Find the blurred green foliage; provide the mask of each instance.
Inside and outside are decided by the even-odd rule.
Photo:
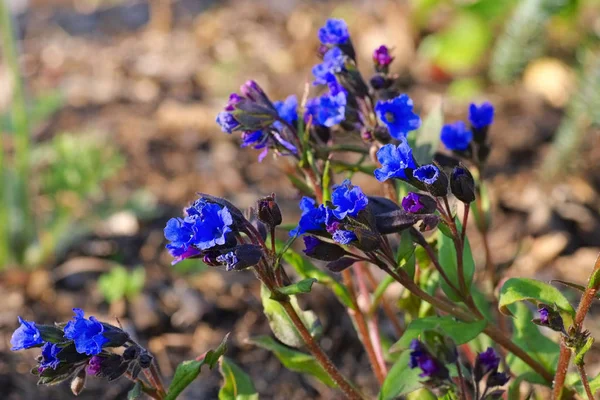
[[[104,298],[110,304],[123,300],[133,300],[136,296],[140,294],[144,286],[145,280],[145,271],[143,267],[137,267],[131,271],[121,266],[116,266],[107,273],[101,275],[98,281],[98,287]]]

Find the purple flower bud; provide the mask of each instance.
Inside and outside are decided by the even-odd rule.
[[[447,369],[442,365],[430,354],[422,343],[416,339],[411,342],[410,347],[411,352],[410,354],[409,367],[413,369],[415,368],[419,368],[423,371],[419,376],[422,378],[429,378],[446,377],[448,373]]]
[[[242,97],[240,96],[236,93],[231,93],[228,102],[225,108],[225,111],[232,111],[235,109],[235,105],[242,101]]]
[[[363,129],[361,132],[361,139],[366,142],[372,142],[374,139],[372,131],[368,129]]]
[[[540,305],[538,312],[540,317],[533,320],[535,324],[549,328],[556,331],[565,333],[564,323],[562,317],[558,311],[554,309],[547,305]]]
[[[104,359],[98,356],[93,356],[88,362],[86,369],[87,374],[94,376],[98,374],[100,372],[103,360]]]
[[[406,212],[413,213],[417,213],[425,207],[420,203],[420,195],[411,191],[408,195],[403,198],[401,203],[403,208]]]
[[[549,323],[549,312],[547,308],[545,307],[540,307],[542,308],[538,309],[538,312],[540,316],[540,322],[545,325],[548,325]]]
[[[373,51],[373,61],[376,67],[388,67],[394,59],[390,54],[388,47],[384,45],[382,45]]]
[[[489,376],[487,380],[487,385],[489,388],[494,387],[504,386],[510,379],[510,375],[506,373],[502,372],[494,371]]]

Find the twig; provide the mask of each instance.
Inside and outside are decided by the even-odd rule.
[[[467,400],[467,394],[465,381],[463,376],[459,358],[457,357],[455,364],[456,364],[459,382],[460,382],[460,396],[459,396],[461,400]]]
[[[581,378],[582,383],[586,393],[588,400],[594,400],[594,396],[591,390],[591,389],[587,376],[584,365],[582,364],[577,366],[578,371]]]

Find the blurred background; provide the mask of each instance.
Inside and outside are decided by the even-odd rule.
[[[113,324],[117,319],[154,354],[164,375],[170,378],[177,364],[213,348],[227,332],[231,332],[229,355],[250,375],[263,399],[335,398],[336,394],[319,383],[284,369],[268,351],[245,344],[247,337],[269,333],[253,274],[224,273],[192,259],[171,267],[162,232],[167,219],[178,215],[199,191],[225,197],[240,207],[250,206],[259,197],[276,191],[288,223],[296,222],[298,194],[286,177],[287,160],[269,158],[258,164],[256,150],[239,150],[239,137],[222,133],[213,121],[229,95],[248,79],[256,79],[275,101],[294,93],[301,98],[317,58],[317,30],[329,16],[347,20],[364,77],[371,76],[371,52],[382,43],[392,47],[395,61],[391,66],[423,115],[442,98],[447,123],[465,118],[469,101],[489,100],[496,106],[496,121],[491,130],[493,148],[486,174],[494,216],[490,238],[495,264],[508,275],[585,282],[600,249],[600,146],[600,0],[473,0],[321,1],[275,0],[257,1],[165,0],[1,0],[0,131],[2,135],[0,204],[0,383],[2,399],[63,399],[71,396],[68,386],[38,387],[29,371],[38,350],[10,353],[10,337],[17,324],[17,315],[42,323],[70,320],[74,306]],[[375,394],[378,388],[346,314],[332,296],[317,287],[305,301],[319,315],[327,339],[321,343],[341,369]],[[131,385],[125,378],[109,385],[98,379],[90,379],[81,398],[122,399]],[[205,370],[183,397],[191,399],[216,399],[221,375]],[[356,175],[354,181],[374,195],[380,188],[369,175]],[[485,261],[478,235],[473,231],[474,257],[481,267]],[[587,326],[598,335],[598,309],[593,310]],[[589,365],[588,373],[598,373],[600,365]]]

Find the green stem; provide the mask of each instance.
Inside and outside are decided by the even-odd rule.
[[[22,252],[29,240],[32,232],[32,226],[29,193],[28,189],[30,161],[29,157],[30,137],[26,103],[19,65],[15,34],[11,15],[6,0],[1,0],[0,5],[0,25],[4,60],[11,75],[13,95],[11,110],[11,118],[14,130],[15,161],[17,176],[17,187],[18,203],[21,207],[19,218],[19,224],[21,228],[18,247]],[[20,262],[23,254],[19,254]],[[1,240],[4,245],[6,240]]]

